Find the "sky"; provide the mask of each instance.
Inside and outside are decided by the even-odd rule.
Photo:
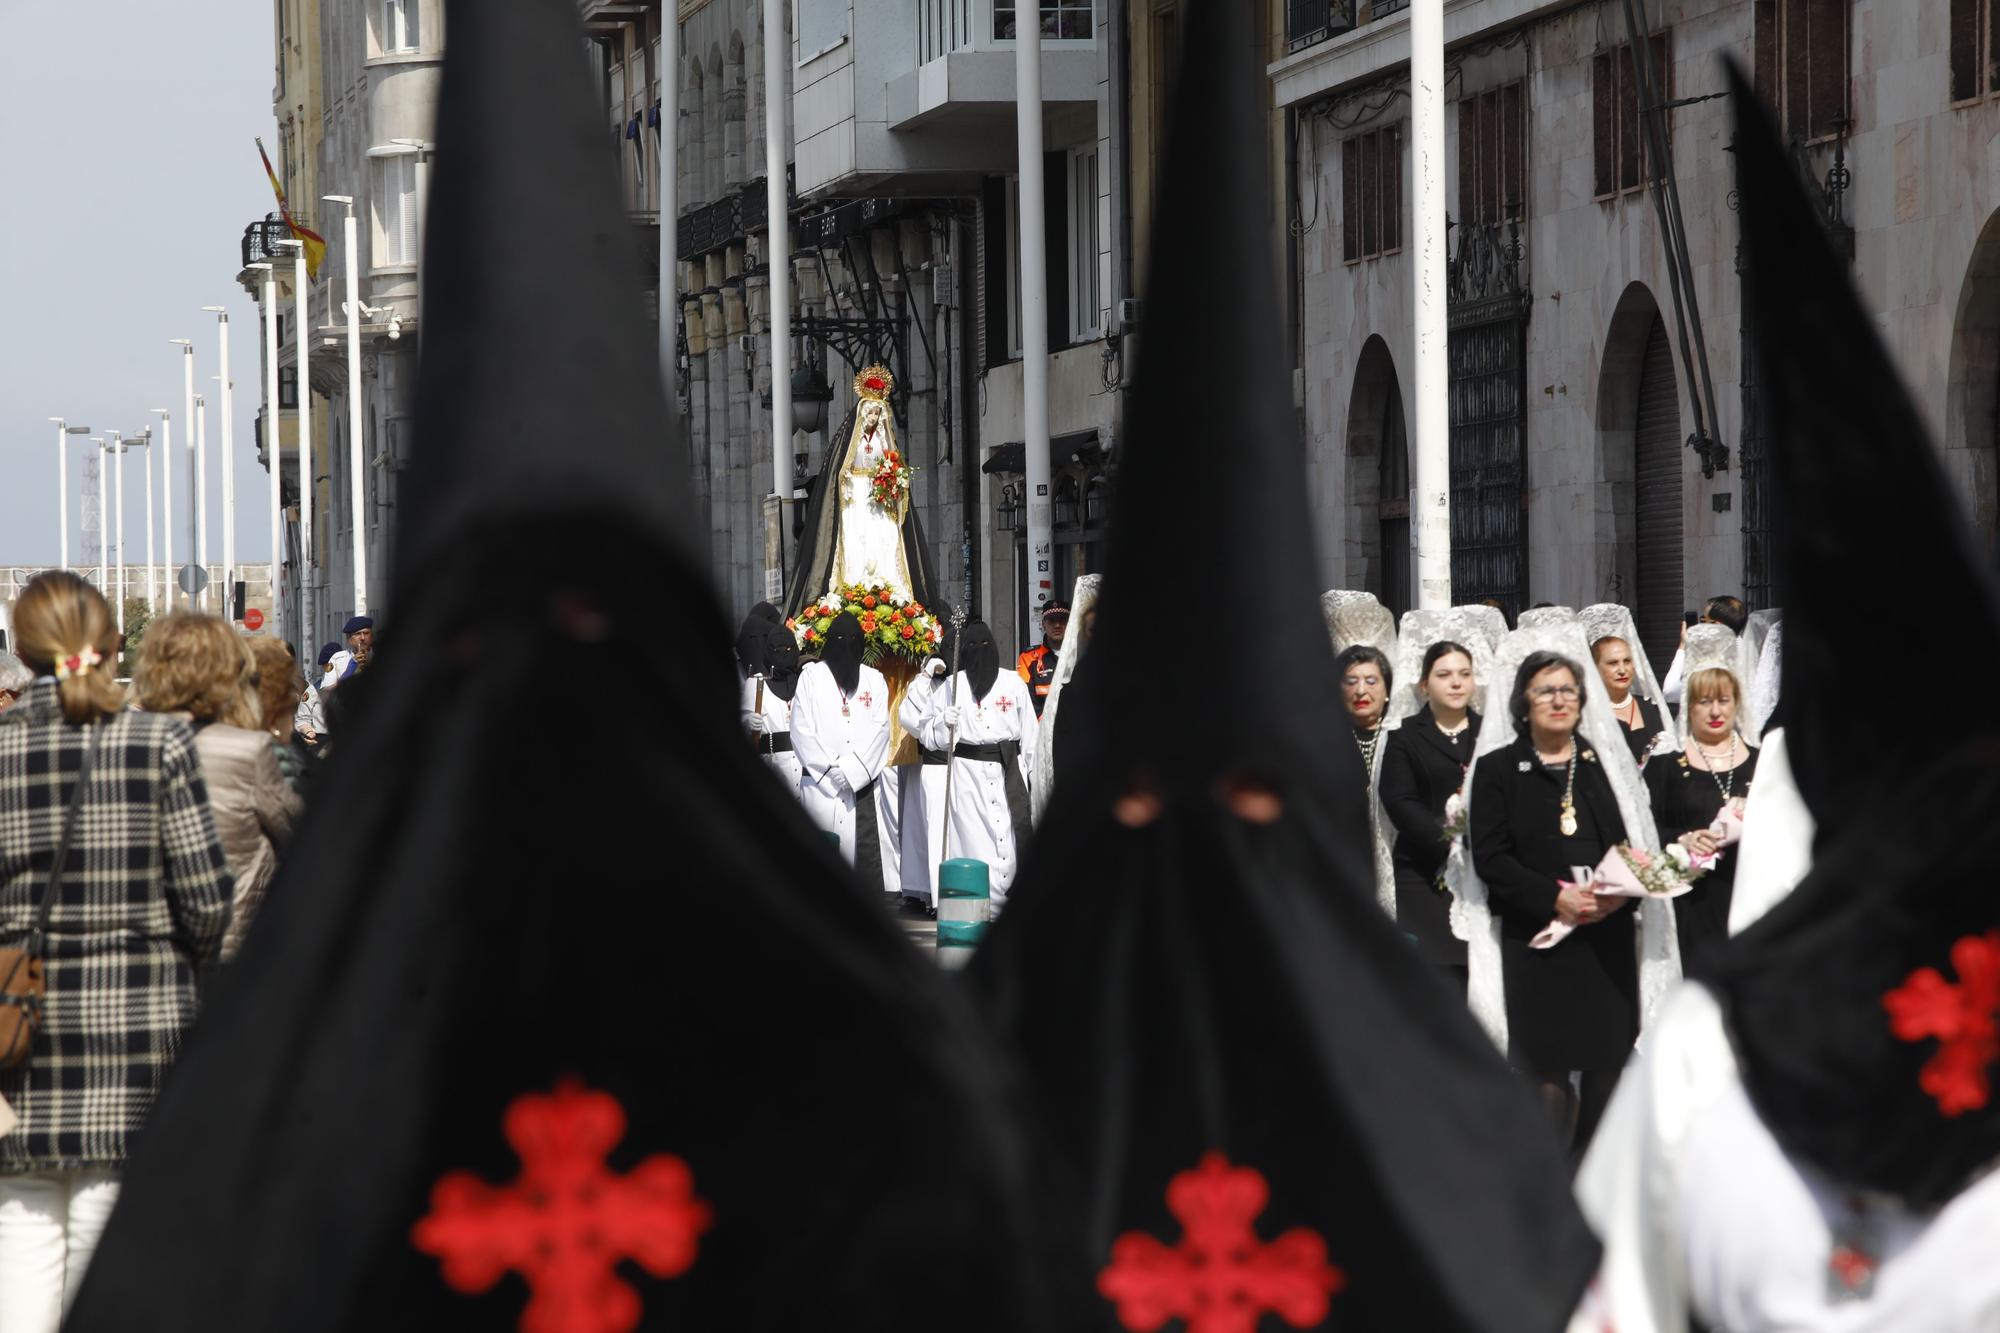
[[[274,206],[253,140],[273,144],[274,49],[269,6],[258,0],[108,0],[87,7],[0,0],[0,564],[41,566],[59,557],[58,458],[51,415],[91,427],[94,436],[158,425],[151,408],[168,408],[174,419],[176,562],[188,560],[188,456],[182,418],[182,352],[167,341],[182,336],[195,341],[197,392],[208,396],[209,560],[221,561],[222,508],[217,318],[200,307],[225,305],[230,316],[238,560],[269,560],[268,475],[257,460],[254,425],[262,394],[256,302],[236,282],[243,229]],[[145,559],[144,454],[126,456],[124,533],[128,561]],[[72,552],[81,542],[81,497],[88,442],[71,436],[69,468]]]

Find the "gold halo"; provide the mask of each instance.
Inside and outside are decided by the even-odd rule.
[[[894,381],[891,373],[885,366],[873,365],[862,368],[854,378],[854,391],[858,399],[886,402],[893,391]]]

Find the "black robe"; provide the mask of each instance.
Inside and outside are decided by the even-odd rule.
[[[1721,809],[1723,799],[1717,776],[1730,783],[1732,797],[1746,796],[1754,777],[1758,754],[1752,747],[1743,763],[1714,776],[1694,766],[1684,754],[1662,754],[1646,767],[1645,778],[1659,836],[1664,845],[1691,831],[1709,827]],[[1716,868],[1698,881],[1690,892],[1673,900],[1683,971],[1688,976],[1704,975],[1729,937],[1728,925],[1739,847],[1725,849]]]
[[[1474,771],[1470,838],[1476,869],[1487,886],[1500,933],[1512,1064],[1534,1073],[1619,1068],[1631,1053],[1639,1022],[1635,911],[1629,905],[1599,923],[1584,926],[1552,949],[1532,950],[1528,942],[1553,919],[1560,880],[1571,880],[1573,866],[1595,866],[1626,834],[1610,783],[1595,750],[1583,743],[1576,767],[1574,800],[1579,829],[1574,836],[1563,836],[1559,826],[1566,768],[1548,769],[1539,759],[1526,735],[1479,760]]]
[[[1427,960],[1442,965],[1464,967],[1467,947],[1449,930],[1449,895],[1435,885],[1451,847],[1443,829],[1446,802],[1464,785],[1482,720],[1477,713],[1469,713],[1467,728],[1454,738],[1444,735],[1427,705],[1386,736],[1378,796],[1397,837],[1393,854],[1397,920]]]

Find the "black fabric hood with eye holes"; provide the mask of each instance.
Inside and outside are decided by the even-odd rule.
[[[1156,212],[1145,346],[1139,352],[1131,435],[1144,441],[1122,473],[1096,633],[1065,749],[1065,777],[970,978],[1024,1071],[1037,1221],[1066,1330],[1153,1327],[1199,1309],[1194,1277],[1258,1251],[1285,1276],[1240,1293],[1294,1327],[1356,1329],[1561,1330],[1595,1267],[1599,1248],[1575,1208],[1553,1127],[1448,987],[1375,903],[1359,768],[1319,610],[1303,454],[1285,380],[1261,155],[1241,149],[1264,138],[1253,13],[1232,0],[1192,0]],[[1254,638],[1219,689],[1160,666],[1163,642],[1179,642],[1194,615]],[[1217,796],[1241,782],[1269,789],[1283,807],[1274,822],[1247,822]],[[1157,814],[1121,823],[1119,798],[1137,789],[1158,796]]]

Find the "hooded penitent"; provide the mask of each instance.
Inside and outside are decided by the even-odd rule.
[[[836,617],[827,634],[820,661],[827,667],[843,693],[852,695],[858,687],[860,670],[865,653],[865,638],[858,619],[851,615],[843,614]]]
[[[767,687],[781,699],[789,702],[795,693],[801,668],[801,662],[797,642],[793,632],[779,624],[769,628],[765,638],[764,657]]]
[[[1551,1330],[1563,1326],[1596,1262],[1597,1247],[1574,1208],[1553,1132],[1469,1016],[1377,907],[1366,870],[1367,830],[1334,812],[1362,811],[1360,765],[1340,703],[1315,590],[1304,459],[1284,372],[1262,155],[1244,151],[1266,124],[1251,9],[1229,0],[1190,4],[1147,286],[1149,333],[1137,372],[1131,434],[1143,441],[1121,473],[1084,708],[1077,714],[1077,758],[973,973],[1030,1078],[1032,1178],[1067,1329],[1276,1328]],[[1161,618],[1187,607],[1222,610],[1259,637],[1224,689],[1192,689],[1185,674],[1159,670]]]
[[[763,655],[769,630],[773,625],[782,626],[783,618],[774,606],[767,602],[759,602],[753,607],[741,626],[735,643],[736,655],[741,668],[747,674],[762,674],[766,664]]]
[[[396,651],[380,664],[370,708],[343,743],[231,977],[222,979],[153,1116],[69,1327],[87,1331],[439,1329],[900,1329],[1044,1327],[1015,1266],[1010,1181],[1026,1180],[956,998],[895,930],[738,734],[728,634],[678,507],[690,474],[637,297],[644,284],[582,62],[585,34],[572,0],[453,3],[439,115],[418,427],[397,540]],[[950,1152],[911,1141],[908,1123],[950,1127]],[[566,706],[520,709],[558,681]]]
[[[1950,1197],[2000,1158],[2000,1106],[1993,1089],[2000,982],[2000,719],[1991,709],[1957,709],[1948,728],[1918,723],[1856,733],[1857,706],[1899,667],[1856,646],[1854,608],[1894,604],[1909,623],[1946,628],[1953,659],[1974,664],[2000,660],[2000,594],[1924,427],[1758,102],[1738,75],[1736,152],[1749,309],[1774,416],[1772,461],[1782,506],[1783,683],[1791,766],[1818,828],[1812,871],[1792,894],[1734,941],[1716,981],[1752,1104],[1782,1146],[1842,1187],[1881,1191],[1927,1209]],[[1856,533],[1894,534],[1894,558]]]
[[[982,621],[974,621],[967,624],[964,634],[962,667],[975,700],[984,700],[992,689],[998,677],[1000,666],[1000,655],[998,645],[989,627]]]

